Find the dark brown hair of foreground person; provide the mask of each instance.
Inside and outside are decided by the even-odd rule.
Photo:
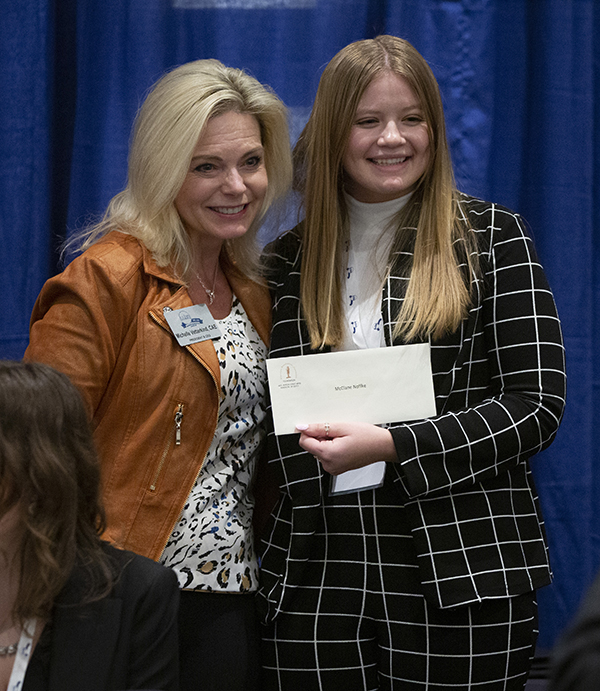
[[[87,573],[87,591],[85,599],[90,600],[104,596],[112,586],[113,576],[107,556],[101,548],[100,533],[103,529],[104,517],[99,501],[99,467],[84,407],[78,392],[66,376],[43,364],[7,361],[0,361],[0,516],[19,502],[23,528],[22,542],[18,556],[20,560],[20,582],[14,609],[15,618],[23,624],[30,617],[48,619],[55,600],[76,564],[82,565]]]

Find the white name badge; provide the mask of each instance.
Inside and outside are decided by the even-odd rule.
[[[170,328],[179,344],[185,346],[211,339],[219,338],[221,334],[219,329],[207,306],[203,304],[192,305],[192,306],[176,310],[165,311],[164,314]]]

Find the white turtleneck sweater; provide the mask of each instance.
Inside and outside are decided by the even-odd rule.
[[[381,304],[382,287],[388,270],[388,260],[396,229],[388,227],[392,217],[400,211],[409,199],[410,194],[390,201],[378,203],[362,203],[345,193],[349,216],[350,235],[345,250],[346,271],[344,284],[342,291],[347,328],[341,350],[346,350],[381,347],[385,345],[382,323]]]

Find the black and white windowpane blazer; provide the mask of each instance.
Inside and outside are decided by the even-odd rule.
[[[398,489],[398,504],[405,507],[415,544],[424,596],[432,603],[443,608],[493,598],[520,594],[550,583],[551,577],[543,519],[527,458],[549,445],[555,436],[563,412],[566,385],[564,353],[560,325],[553,297],[531,241],[519,216],[503,207],[461,194],[460,210],[478,241],[481,279],[476,280],[474,305],[457,331],[430,344],[437,417],[391,426],[399,462],[388,465]],[[276,436],[269,431],[269,457],[280,481],[281,497],[263,542],[261,600],[267,621],[275,616],[287,594],[301,581],[303,564],[309,557],[312,534],[322,526],[322,506],[328,487],[319,463],[299,447],[296,435]],[[313,353],[299,306],[302,241],[298,227],[273,242],[264,251],[273,301],[273,325],[270,357],[277,358]],[[386,343],[396,345],[392,333],[410,270],[394,270],[384,286],[382,304]]]

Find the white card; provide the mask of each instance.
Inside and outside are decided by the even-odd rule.
[[[176,310],[165,311],[164,315],[179,345],[184,346],[220,337],[221,333],[207,306],[203,304],[198,304]]]
[[[333,495],[350,493],[367,489],[373,489],[381,486],[384,482],[386,466],[386,462],[376,462],[361,468],[347,471],[331,478],[330,494]]]

